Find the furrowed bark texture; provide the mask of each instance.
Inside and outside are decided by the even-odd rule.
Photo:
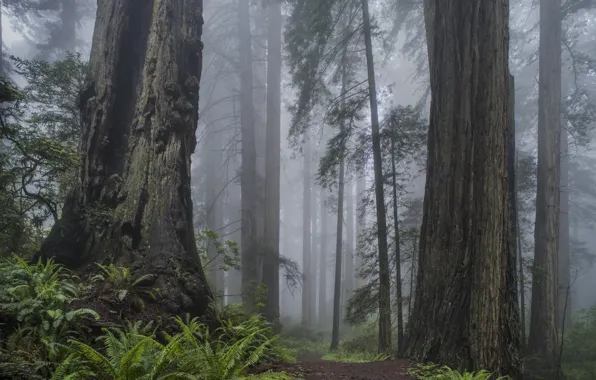
[[[485,1],[481,0],[425,0],[427,28],[430,32],[429,50],[432,96],[428,146],[427,176],[420,244],[418,275],[407,353],[418,360],[427,360],[460,368],[483,369],[517,377],[519,373],[519,322],[515,284],[515,253],[510,247],[509,232],[507,162],[507,135],[509,127],[508,0]]]
[[[202,0],[197,0],[114,0],[99,2],[90,62],[92,79],[81,99],[84,123],[82,145],[81,186],[67,200],[61,220],[53,227],[38,256],[53,257],[71,267],[79,267],[97,262],[111,262],[131,267],[135,274],[156,274],[155,284],[160,290],[160,308],[171,313],[204,314],[212,298],[197,253],[192,225],[192,206],[190,190],[190,157],[196,145],[195,133],[198,116],[198,96],[202,57]]]
[[[561,92],[561,39],[560,0],[541,0],[540,5],[539,97],[537,183],[535,239],[535,251],[533,272],[530,326],[528,341],[528,352],[540,361],[535,367],[540,372],[554,369],[557,357],[558,337],[556,327],[557,295],[557,272],[560,194],[560,135],[561,121],[560,114]]]

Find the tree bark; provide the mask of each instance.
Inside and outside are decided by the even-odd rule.
[[[515,252],[511,250],[508,205],[507,150],[506,142],[509,128],[508,1],[456,0],[425,0],[432,96],[428,142],[427,172],[416,291],[406,353],[418,360],[428,360],[457,368],[484,369],[517,378],[520,374],[518,313],[517,308]]]
[[[238,0],[238,21],[240,64],[240,115],[242,145],[241,188],[242,209],[241,226],[241,252],[242,290],[244,303],[249,311],[256,311],[258,301],[257,296],[259,280],[258,223],[257,215],[258,211],[257,168],[257,160],[255,140],[255,129],[253,95],[253,69],[252,36],[250,22],[250,0]]]
[[[327,228],[328,218],[328,212],[326,206],[327,197],[326,194],[326,190],[322,189],[321,194],[320,210],[321,218],[321,238],[319,260],[319,280],[318,284],[319,288],[318,303],[318,322],[319,328],[323,328],[327,322],[327,264],[328,232]]]
[[[317,213],[320,192],[315,185],[313,189],[311,205],[311,254],[309,272],[309,302],[310,302],[309,309],[310,314],[309,319],[312,327],[316,327],[317,317],[317,262],[318,256],[315,254],[318,252],[317,248],[317,244],[320,240],[319,227],[319,219]],[[317,162],[317,155],[313,156],[313,161]]]
[[[556,327],[557,293],[557,261],[558,247],[560,192],[560,132],[561,122],[560,113],[561,91],[561,39],[560,0],[541,0],[540,7],[539,88],[538,145],[536,211],[535,240],[535,252],[533,272],[530,328],[528,342],[528,352],[538,360],[537,367],[545,371],[554,370],[557,356],[558,339]]]
[[[212,298],[197,253],[192,224],[192,205],[190,191],[190,157],[196,145],[195,134],[198,116],[198,96],[202,57],[202,0],[144,1],[112,0],[99,2],[90,62],[90,83],[80,98],[84,123],[80,185],[67,199],[61,220],[55,224],[37,256],[44,258],[55,257],[58,262],[77,268],[108,262],[130,267],[135,275],[154,274],[154,285],[160,289],[159,309],[171,315],[189,312],[194,315],[204,315]]]
[[[362,256],[360,253],[360,249],[363,244],[364,235],[364,231],[366,223],[365,200],[366,180],[365,176],[366,170],[365,171],[366,164],[364,161],[362,171],[358,175],[356,182],[356,237],[355,262],[355,266],[357,268],[355,275],[355,287],[359,288],[365,284],[365,280],[359,277],[358,272],[362,267],[363,263]]]
[[[263,270],[264,274],[263,279],[264,283],[267,287],[267,297],[265,312],[267,319],[275,325],[279,325],[279,269],[280,219],[280,163],[281,157],[280,153],[281,135],[280,129],[281,105],[281,71],[282,25],[281,2],[271,2],[268,6],[268,33],[267,76],[267,119],[266,150],[265,207],[265,250],[266,254]]]
[[[304,142],[303,177],[303,204],[302,208],[303,214],[302,220],[303,224],[302,229],[302,270],[303,274],[302,295],[302,325],[309,328],[312,324],[310,307],[312,307],[312,303],[310,299],[311,291],[311,281],[310,277],[311,263],[311,201],[311,145],[310,136],[305,132]]]
[[[560,134],[560,144],[561,148],[560,157],[560,209],[558,244],[558,287],[557,310],[557,327],[560,332],[571,328],[571,318],[570,313],[571,307],[570,290],[571,284],[570,259],[569,216],[569,204],[570,200],[569,187],[569,168],[568,135],[567,129],[562,126]]]
[[[343,217],[345,177],[346,130],[345,122],[342,118],[340,126],[341,144],[339,162],[338,185],[337,211],[336,228],[336,243],[335,264],[333,306],[332,335],[330,350],[335,351],[339,349],[340,332],[341,306],[342,290],[341,292],[342,280],[342,266],[343,244]],[[345,96],[347,88],[348,79],[347,74],[347,45],[342,49],[341,70],[341,103],[340,105],[342,113],[345,108]]]
[[[372,138],[372,147],[374,164],[376,216],[377,220],[379,275],[379,345],[378,349],[380,353],[388,353],[391,348],[391,322],[390,289],[390,276],[387,239],[386,214],[384,199],[382,164],[382,158],[376,87],[374,62],[373,57],[370,18],[368,6],[368,0],[362,0],[364,38],[366,47],[367,67],[369,93],[371,116]]]
[[[392,168],[393,215],[395,235],[395,250],[396,292],[397,314],[397,354],[399,358],[403,355],[404,347],[403,314],[402,286],[401,271],[401,257],[399,223],[397,187],[396,158],[395,157],[396,151],[395,142],[396,136],[392,136],[391,140]]]
[[[354,287],[354,210],[353,186],[351,182],[348,182],[344,192],[345,192],[346,214],[346,249],[344,271],[344,304],[342,308],[342,315],[345,316],[348,303],[353,293]]]
[[[331,351],[336,351],[339,347],[339,337],[341,306],[341,286],[342,272],[343,238],[343,214],[344,192],[345,162],[345,144],[340,154],[338,188],[337,213],[337,226],[336,245],[335,264],[334,287],[333,310],[332,333],[332,338],[330,348]],[[342,79],[342,103],[345,90],[345,79]],[[345,127],[342,124],[342,134]],[[345,78],[345,69],[342,77]]]

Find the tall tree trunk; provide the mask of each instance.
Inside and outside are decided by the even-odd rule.
[[[357,275],[363,264],[362,255],[360,254],[360,250],[364,243],[364,231],[366,223],[365,200],[366,180],[365,176],[366,170],[366,162],[364,162],[362,170],[359,174],[356,183],[356,237],[355,262],[355,267],[357,268],[355,282],[355,288],[359,288],[365,284],[364,280]]]
[[[303,221],[302,258],[303,283],[302,288],[302,322],[303,326],[310,327],[312,323],[310,319],[311,315],[310,309],[312,305],[310,298],[311,292],[311,281],[310,277],[311,263],[311,185],[311,141],[307,131],[305,134],[304,141],[303,180],[303,204],[302,208],[303,214],[302,223]]]
[[[317,213],[320,191],[318,191],[317,187],[313,185],[313,195],[311,205],[311,257],[309,271],[309,292],[310,290],[309,299],[310,303],[309,308],[310,313],[309,318],[311,326],[315,327],[317,320],[317,262],[318,256],[316,255],[318,242],[320,242],[320,237],[319,228],[320,222]],[[317,160],[316,156],[314,156],[312,161],[316,162]]]
[[[508,0],[490,1],[425,0],[432,96],[429,127],[427,172],[420,242],[418,276],[406,354],[419,360],[427,360],[460,368],[485,369],[517,378],[520,374],[519,345],[519,318],[517,308],[515,252],[510,249],[508,203],[507,154],[506,138],[509,129]]]
[[[396,152],[395,141],[396,136],[392,136],[391,141],[392,174],[393,208],[393,214],[395,234],[395,254],[396,286],[397,316],[397,353],[398,357],[403,355],[404,345],[403,321],[402,281],[401,276],[401,254],[400,243],[399,220],[398,206],[397,185],[396,160],[395,157]]]
[[[352,182],[348,182],[346,187],[344,190],[345,194],[346,212],[346,249],[344,271],[344,304],[342,308],[342,315],[345,316],[348,303],[353,293],[354,287],[354,207],[353,186]]]
[[[515,258],[516,261],[508,265],[517,266],[517,246],[519,241],[518,237],[519,233],[518,219],[517,188],[516,163],[516,134],[515,111],[515,81],[513,75],[509,75],[509,123],[510,127],[506,137],[507,155],[508,189],[509,223],[510,234],[509,237],[510,250],[516,254],[509,257],[510,259]],[[525,334],[525,328],[521,327],[520,331],[521,335],[520,344],[520,348],[524,348]],[[519,287],[520,294],[523,294],[523,287],[520,291]],[[523,264],[520,256],[520,265],[524,265]],[[523,326],[523,321],[519,324]],[[523,282],[522,278],[519,282]]]
[[[540,7],[539,95],[538,143],[536,214],[535,237],[535,252],[533,272],[530,326],[528,345],[529,354],[538,359],[537,368],[547,371],[553,370],[557,355],[558,339],[556,327],[557,293],[557,270],[560,193],[560,132],[561,122],[560,113],[561,91],[561,39],[560,0],[541,0]]]
[[[265,209],[266,153],[267,148],[266,144],[267,122],[267,52],[266,39],[268,30],[267,19],[267,13],[259,10],[254,15],[253,47],[254,55],[253,60],[254,64],[253,81],[253,104],[255,112],[255,125],[256,173],[257,173],[256,186],[257,195],[255,213],[257,228],[256,232],[257,250],[257,277],[259,286],[263,285],[263,268],[265,256]],[[259,298],[258,303],[265,306],[267,294],[261,288],[259,291]]]
[[[337,209],[337,226],[336,245],[335,264],[334,287],[333,309],[332,336],[330,350],[335,352],[339,347],[339,336],[341,309],[341,299],[342,295],[341,290],[343,242],[343,214],[344,192],[345,162],[344,154],[345,152],[345,142],[342,142],[342,149],[340,154]],[[342,98],[345,91],[345,79],[343,79],[342,88]],[[346,128],[342,124],[342,130]],[[345,71],[342,76],[345,78]]]
[[[560,159],[560,205],[559,209],[560,213],[559,223],[558,248],[558,288],[557,311],[557,325],[559,332],[566,330],[571,327],[571,321],[570,312],[571,308],[570,291],[571,284],[570,271],[569,206],[569,165],[568,136],[566,128],[561,127],[560,136],[560,144],[561,148]]]
[[[197,316],[206,313],[212,298],[196,249],[192,223],[192,206],[190,190],[190,158],[196,144],[195,134],[198,114],[198,96],[202,59],[201,33],[203,21],[201,0],[177,0],[168,2],[112,0],[99,2],[90,62],[90,82],[81,97],[82,112],[84,121],[80,186],[67,199],[61,219],[55,224],[37,256],[45,258],[55,257],[57,261],[76,268],[111,261],[119,265],[130,267],[135,275],[154,274],[153,286],[160,288],[159,307],[165,314],[172,315],[189,312]]]
[[[390,276],[387,239],[386,214],[384,199],[382,164],[380,133],[374,63],[373,56],[370,17],[368,6],[368,0],[362,0],[364,37],[366,48],[367,68],[369,93],[371,116],[372,138],[372,145],[374,164],[375,186],[375,199],[377,216],[379,276],[379,352],[386,353],[391,349],[391,322],[390,289]]]
[[[281,135],[280,129],[281,105],[281,69],[282,25],[281,2],[271,2],[268,6],[267,85],[267,119],[266,150],[265,207],[265,257],[263,269],[264,274],[263,281],[267,289],[267,297],[265,312],[267,319],[275,325],[279,325],[279,288],[279,272],[280,216],[280,163],[281,157],[280,153]]]
[[[345,121],[342,118],[340,126],[341,144],[340,150],[337,206],[336,243],[333,305],[332,336],[330,350],[335,352],[339,347],[341,310],[342,286],[342,266],[343,244],[343,218],[345,175],[346,131]],[[347,46],[345,45],[342,52],[341,69],[341,110],[343,111],[345,107],[345,96],[348,81],[347,74]]]
[[[241,225],[242,237],[241,241],[242,287],[243,299],[249,311],[255,311],[258,303],[257,294],[259,281],[258,276],[259,272],[258,261],[258,225],[257,214],[258,202],[256,154],[253,94],[253,71],[252,38],[250,23],[250,0],[238,0],[239,19],[238,24],[240,56],[240,93],[242,154],[241,179],[242,218]]]
[[[319,328],[323,328],[327,322],[327,264],[328,232],[327,228],[328,220],[328,211],[326,207],[327,196],[326,195],[326,190],[322,189],[321,194],[320,210],[321,218],[321,238],[319,260],[319,279],[318,286],[319,284],[318,306],[318,322]]]

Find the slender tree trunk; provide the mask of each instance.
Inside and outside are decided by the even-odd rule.
[[[250,23],[250,0],[238,0],[239,19],[238,23],[240,56],[240,94],[242,150],[241,185],[242,212],[241,233],[242,288],[243,298],[248,310],[255,311],[258,302],[257,298],[259,269],[258,264],[258,224],[257,215],[258,202],[255,131],[253,95],[253,72],[252,37]]]
[[[374,164],[375,186],[375,199],[377,216],[379,277],[379,352],[386,353],[391,349],[391,323],[390,290],[390,277],[387,238],[386,213],[384,199],[382,164],[380,134],[374,63],[373,56],[371,30],[370,19],[368,5],[368,0],[362,0],[364,37],[366,48],[367,65],[369,92],[371,115],[372,137],[372,145]]]
[[[309,308],[310,314],[309,319],[311,323],[311,326],[315,327],[317,323],[317,277],[318,256],[316,255],[318,242],[320,242],[319,223],[319,219],[317,213],[319,198],[319,192],[316,186],[313,186],[313,195],[311,205],[311,256],[309,272],[309,292],[310,290],[309,299],[310,303]],[[313,161],[317,161],[317,156],[313,157]]]
[[[428,36],[430,78],[432,94],[428,140],[427,174],[420,242],[418,276],[406,354],[418,360],[426,360],[466,369],[485,369],[516,378],[520,375],[519,344],[519,318],[517,308],[515,252],[511,251],[508,204],[507,151],[506,141],[509,128],[509,104],[508,33],[508,0],[488,1],[425,0],[425,17]]]
[[[517,233],[516,237],[517,243],[517,253],[519,265],[518,266],[519,291],[520,309],[520,320],[521,342],[521,349],[524,353],[527,339],[526,324],[527,320],[526,315],[525,285],[524,268],[521,232],[520,227],[520,219],[518,206],[519,202],[518,190],[516,181],[515,197],[516,207],[516,227]],[[518,158],[519,154],[516,148],[515,158],[516,160],[516,173],[519,173],[519,162]]]
[[[360,278],[358,274],[363,264],[362,256],[360,253],[361,247],[365,244],[363,240],[364,238],[364,231],[366,223],[365,197],[366,181],[365,175],[366,171],[365,169],[366,163],[364,165],[356,181],[356,242],[355,265],[356,269],[355,287],[359,288],[365,284],[364,279]]]
[[[265,212],[266,160],[267,108],[267,101],[268,97],[267,90],[267,39],[268,35],[267,12],[257,11],[252,16],[254,20],[253,42],[252,46],[253,52],[253,106],[255,118],[255,130],[256,170],[257,175],[256,186],[257,195],[255,213],[256,224],[257,258],[257,282],[259,286],[263,286],[263,268],[266,255],[265,248]],[[266,305],[267,293],[262,291],[266,290],[261,287],[258,291],[258,304]]]
[[[321,239],[319,261],[319,279],[318,286],[319,284],[318,307],[319,311],[318,318],[318,322],[319,328],[323,328],[327,322],[327,255],[328,241],[327,236],[328,232],[327,228],[328,220],[328,212],[326,206],[327,197],[326,194],[326,190],[321,190],[321,200],[320,204],[321,208],[320,212],[321,216]]]
[[[348,182],[346,187],[344,190],[345,194],[346,212],[346,249],[344,271],[344,304],[342,308],[342,314],[345,318],[348,303],[353,293],[354,287],[354,205],[353,186],[352,182]]]
[[[569,222],[569,176],[568,169],[569,163],[568,140],[567,128],[561,127],[560,138],[561,154],[560,165],[560,211],[558,245],[558,284],[557,325],[559,332],[566,330],[571,327],[571,319],[569,311],[571,310],[570,293],[570,288],[571,282],[570,275]]]
[[[146,285],[160,288],[159,308],[166,316],[189,312],[194,315],[206,314],[212,299],[197,253],[192,222],[192,206],[190,190],[190,158],[196,144],[195,134],[198,114],[198,95],[202,61],[202,0],[189,0],[132,2],[123,0],[99,2],[90,62],[90,83],[80,98],[84,120],[80,185],[66,200],[61,220],[55,224],[37,256],[45,258],[54,257],[59,262],[75,268],[95,268],[95,263],[113,262],[118,265],[131,267],[134,275],[154,274],[154,278]]]
[[[391,141],[392,168],[393,202],[393,212],[395,235],[395,259],[396,281],[397,318],[397,353],[398,357],[403,355],[404,347],[403,318],[402,284],[401,273],[401,253],[400,244],[399,221],[397,187],[397,179],[395,153],[396,153],[395,140],[396,136],[392,136]]]
[[[280,153],[281,135],[280,129],[281,105],[281,43],[282,26],[281,3],[272,1],[268,6],[268,43],[267,66],[267,115],[265,196],[265,249],[266,255],[263,269],[264,275],[263,280],[267,288],[267,299],[265,311],[268,320],[275,325],[279,325],[279,299],[280,295],[279,288],[280,276],[279,272],[280,216],[280,165],[281,157]]]
[[[312,305],[310,298],[311,292],[311,281],[310,277],[311,261],[311,184],[311,145],[310,136],[305,134],[304,142],[305,146],[303,165],[303,205],[302,209],[303,213],[303,240],[302,255],[303,263],[302,267],[303,275],[302,298],[302,324],[308,328],[312,325],[310,309]]]
[[[334,282],[333,315],[332,328],[332,336],[330,350],[335,351],[339,348],[341,309],[342,287],[341,288],[342,272],[343,238],[343,218],[345,175],[345,170],[346,130],[345,121],[342,119],[340,127],[340,133],[342,137],[339,162],[338,192],[337,205],[335,269]],[[344,110],[345,106],[345,95],[347,87],[347,46],[344,46],[342,54],[341,69],[341,109]]]
[[[560,0],[541,0],[540,7],[539,97],[538,146],[535,245],[535,252],[533,272],[530,326],[528,345],[529,354],[538,360],[536,367],[544,371],[554,370],[557,356],[558,339],[556,327],[557,293],[557,270],[560,193],[560,142],[561,62],[561,39]]]
[[[337,209],[337,226],[336,245],[335,264],[334,287],[333,312],[332,335],[330,350],[335,352],[339,347],[339,336],[341,308],[341,289],[342,267],[343,243],[343,214],[345,163],[343,151],[345,149],[342,149],[339,166],[339,179]],[[344,93],[345,83],[342,86],[342,94]],[[345,127],[341,126],[343,130]]]
[[[408,327],[410,326],[414,301],[415,297],[415,291],[416,281],[415,275],[417,267],[416,268],[416,263],[418,259],[417,251],[417,247],[414,245],[413,249],[411,261],[410,266],[410,291],[408,305],[408,316],[407,321]],[[404,335],[404,339],[406,338]]]

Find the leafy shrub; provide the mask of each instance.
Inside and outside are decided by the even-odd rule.
[[[440,366],[432,363],[418,365],[410,370],[409,369],[408,374],[420,380],[510,380],[510,378],[506,376],[499,377],[487,371],[483,370],[476,372],[464,372],[463,374],[446,366]]]

